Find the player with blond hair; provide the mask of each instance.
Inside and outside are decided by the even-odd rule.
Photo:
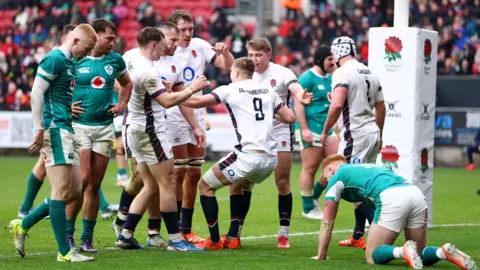
[[[427,246],[427,225],[428,213],[427,204],[421,190],[387,168],[372,164],[347,164],[347,160],[343,155],[336,154],[324,159],[322,170],[322,177],[327,183],[324,206],[324,217],[322,221],[319,236],[318,254],[311,259],[323,260],[327,258],[327,253],[340,200],[343,199],[351,203],[363,202],[375,207],[375,212],[368,236],[366,250],[366,259],[368,264],[385,264],[396,259],[404,259],[412,269],[422,269],[424,265],[431,265],[441,260],[448,260],[463,269],[471,270],[476,269],[476,264],[472,258],[449,243],[445,244],[441,247]],[[393,244],[403,229],[406,243],[401,247],[395,247]]]
[[[25,256],[24,243],[27,231],[37,222],[39,217],[44,217],[50,214],[50,219],[59,251],[56,261],[65,262],[83,262],[95,260],[94,258],[81,255],[71,248],[67,240],[66,221],[66,204],[81,197],[82,185],[79,169],[79,144],[75,137],[72,122],[71,107],[75,76],[75,68],[71,58],[79,60],[89,54],[94,47],[97,40],[97,36],[93,28],[87,24],[81,24],[72,31],[60,47],[49,52],[39,65],[32,90],[32,116],[36,132],[33,143],[29,148],[30,152],[35,153],[41,152],[44,158],[47,174],[52,186],[51,196],[32,212],[21,220],[17,219],[10,222],[10,227],[14,237],[14,244],[16,249],[21,256]]]

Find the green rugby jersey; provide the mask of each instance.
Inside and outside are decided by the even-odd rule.
[[[50,85],[48,89],[44,94],[44,100],[43,123],[45,130],[50,128],[57,127],[73,133],[71,112],[72,94],[74,86],[75,72],[75,67],[73,63],[69,58],[70,57],[68,52],[64,52],[59,48],[55,48],[46,55],[41,61],[37,70],[36,76],[40,77],[49,83]]]
[[[331,86],[332,82],[331,74],[328,74],[324,77],[316,72],[312,68],[303,73],[299,78],[298,83],[309,93],[313,93],[313,102],[307,105],[304,105],[306,118],[309,129],[313,132],[318,134],[322,133],[324,124],[328,114],[329,107],[331,102],[332,88]],[[297,120],[294,125],[294,129],[301,129]]]
[[[83,114],[78,114],[79,118],[74,120],[76,123],[93,126],[104,125],[110,125],[113,121],[113,114],[107,111],[111,109],[111,105],[114,91],[114,80],[123,76],[126,72],[126,65],[122,57],[118,53],[111,52],[106,55],[98,57],[87,56],[80,60],[75,62],[76,75],[75,82],[75,87],[73,97],[73,101],[83,101],[79,105],[85,109]]]
[[[381,192],[391,187],[398,185],[410,185],[406,180],[385,167],[372,164],[345,164],[340,166],[335,174],[328,183],[326,190],[325,200],[327,200],[339,202],[341,198],[349,202],[361,202],[366,201],[370,203],[373,207]]]

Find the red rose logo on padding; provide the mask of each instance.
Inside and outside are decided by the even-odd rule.
[[[430,40],[428,39],[426,39],[424,43],[424,60],[425,64],[429,64],[431,61],[432,44]]]
[[[392,170],[394,170],[398,169],[398,165],[397,163],[400,157],[398,151],[396,147],[392,145],[388,145],[381,149],[381,157],[383,166]]]
[[[423,148],[421,151],[421,158],[420,156],[421,164],[421,169],[422,173],[423,173],[427,172],[428,168],[428,150],[427,148]]]
[[[394,61],[398,60],[396,59],[401,59],[401,52],[403,47],[400,38],[393,36],[385,40],[385,60],[386,58],[389,62]]]

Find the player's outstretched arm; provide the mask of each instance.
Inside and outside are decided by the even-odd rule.
[[[278,109],[275,110],[275,118],[280,121],[286,124],[293,124],[295,121],[295,115],[292,110],[285,105],[283,106],[282,106]]]
[[[130,99],[133,85],[132,81],[128,72],[125,72],[125,74],[117,79],[120,87],[119,88],[118,93],[119,91],[119,101],[113,111],[116,115],[119,115],[123,113],[123,112],[127,107],[127,105]]]
[[[215,97],[214,95],[211,94],[200,96],[193,96],[181,104],[190,108],[202,108],[210,106],[213,106],[219,103]]]
[[[338,209],[338,203],[334,201],[324,201],[324,217],[321,223],[320,231],[319,236],[319,242],[317,259],[322,260],[327,258],[328,247],[330,242],[333,229],[334,225],[334,221],[336,217]]]
[[[207,86],[207,79],[203,75],[195,79],[190,86],[183,91],[168,93],[162,94],[158,96],[154,99],[165,108],[169,108],[180,104],[190,98],[194,94],[200,91]]]
[[[228,47],[223,43],[216,43],[215,47],[214,48],[215,51],[220,54],[215,60],[214,62],[214,66],[229,72],[231,71],[231,68],[235,60],[233,56],[228,49]]]
[[[296,119],[298,122],[301,129],[302,136],[303,140],[308,143],[312,143],[312,132],[309,130],[308,125],[306,118],[305,109],[303,105],[295,98],[294,99],[294,111]]]
[[[294,97],[299,103],[304,105],[309,104],[311,103],[313,99],[313,95],[312,93],[308,93],[298,82],[293,82],[295,83],[291,83],[288,87],[289,91],[293,94]]]

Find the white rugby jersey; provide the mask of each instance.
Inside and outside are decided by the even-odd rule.
[[[161,79],[155,67],[154,61],[151,61],[140,55],[132,58],[129,57],[132,53],[126,57],[127,68],[133,84],[132,93],[128,106],[128,111],[125,116],[126,120],[126,124],[131,126],[129,128],[141,130],[147,132],[166,132],[165,121],[165,108],[155,101],[155,98],[166,92],[166,90],[161,81]]]
[[[188,47],[184,47],[178,46],[173,57],[173,61],[179,64],[184,69],[177,71],[182,74],[185,87],[189,86],[195,78],[204,75],[207,63],[209,63],[213,65],[218,55],[211,45],[205,40],[198,38],[192,38]],[[185,120],[177,105],[167,110],[167,117],[169,121],[183,122],[183,124],[188,125]],[[195,109],[196,118],[203,121],[202,109]],[[202,95],[202,92],[197,92],[196,95]]]
[[[343,107],[341,115],[338,120],[338,125],[342,134],[347,140],[350,135],[354,139],[370,133],[379,132],[379,128],[375,121],[374,111],[373,113],[375,103],[379,101],[383,101],[383,92],[379,81],[377,77],[373,75],[369,68],[356,60],[350,60],[334,72],[332,80],[332,88],[334,92],[336,87],[346,87],[348,90],[347,98]]]
[[[232,123],[235,129],[239,145],[235,146],[238,150],[262,150],[267,153],[276,155],[277,151],[277,147],[276,142],[273,136],[273,124],[274,114],[281,108],[286,105],[280,98],[276,92],[270,89],[269,85],[256,82],[252,80],[245,80],[217,88],[211,93],[219,103],[224,103],[231,117]]]
[[[154,64],[157,70],[157,71],[160,75],[162,80],[166,80],[170,82],[173,88],[173,86],[183,85],[182,66],[175,62],[173,57],[169,56],[162,56],[159,61],[155,61]]]
[[[289,69],[277,64],[270,62],[267,70],[262,73],[254,72],[252,80],[266,84],[278,94],[278,95],[287,106],[289,105],[290,99],[291,94],[288,88],[291,84],[297,82],[297,76]],[[289,125],[281,122],[275,119],[274,124],[275,128],[280,127],[288,127]]]

